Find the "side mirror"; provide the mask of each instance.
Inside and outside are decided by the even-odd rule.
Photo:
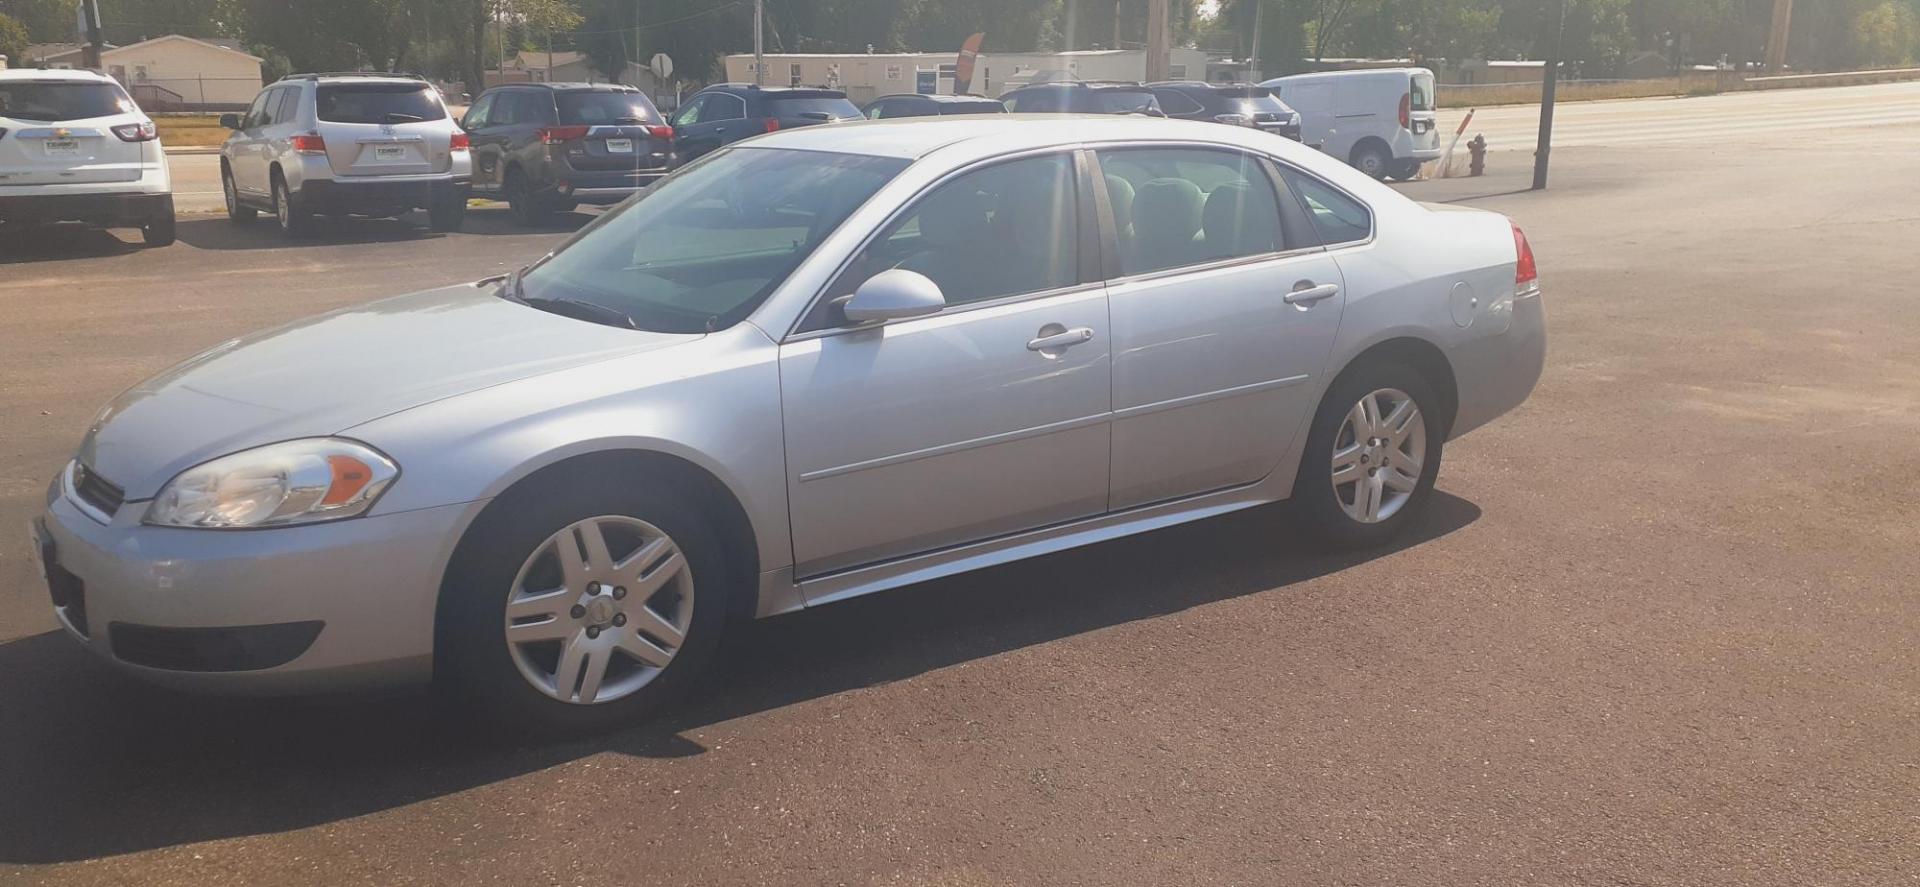
[[[219,124],[224,128],[231,130],[237,130],[241,129],[241,120],[240,115],[232,113],[221,114],[219,120]]]
[[[947,305],[938,286],[923,274],[902,269],[891,269],[875,275],[864,282],[841,304],[841,313],[848,322],[858,324],[920,317],[938,313]]]

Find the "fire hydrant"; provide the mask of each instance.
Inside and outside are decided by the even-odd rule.
[[[1483,134],[1476,134],[1475,138],[1469,141],[1467,146],[1470,153],[1470,168],[1469,175],[1477,177],[1484,174],[1486,149],[1487,144]]]

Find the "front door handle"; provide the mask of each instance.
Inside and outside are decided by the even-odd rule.
[[[1296,282],[1293,290],[1283,298],[1287,304],[1299,306],[1310,306],[1318,302],[1336,295],[1340,292],[1340,285],[1331,283],[1316,285],[1309,279]]]
[[[1061,350],[1091,341],[1094,336],[1093,329],[1086,327],[1077,327],[1050,333],[1046,327],[1041,330],[1041,335],[1029,341],[1026,346],[1029,351],[1041,352]],[[1058,325],[1048,325],[1057,329]]]

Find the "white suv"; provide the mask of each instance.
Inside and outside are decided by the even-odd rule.
[[[272,213],[285,233],[301,234],[315,215],[395,217],[414,209],[427,209],[432,230],[456,231],[463,221],[471,171],[469,140],[446,109],[438,91],[426,81],[406,74],[294,74],[269,86],[256,97],[245,115],[223,114],[222,124],[235,131],[221,147],[222,180],[228,216],[236,222],[250,221],[261,211]]]
[[[0,69],[0,231],[42,223],[76,221],[107,227],[138,226],[149,246],[167,246],[176,238],[169,168],[154,125],[115,80],[90,70]]]

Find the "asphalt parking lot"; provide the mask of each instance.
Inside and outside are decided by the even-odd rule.
[[[0,882],[28,884],[995,884],[1870,885],[1914,883],[1920,864],[1920,519],[1920,304],[1914,300],[1912,244],[1920,242],[1920,124],[1889,124],[1716,140],[1556,151],[1553,190],[1529,193],[1519,155],[1498,156],[1491,177],[1412,183],[1408,194],[1508,212],[1525,228],[1540,258],[1551,339],[1548,371],[1527,407],[1449,446],[1436,506],[1403,544],[1361,556],[1327,556],[1301,542],[1283,508],[1247,513],[743,626],[705,697],[659,724],[589,741],[512,748],[470,733],[419,697],[265,701],[197,698],[148,689],[102,670],[59,633],[25,557],[25,524],[100,403],[141,378],[229,336],[367,298],[494,274],[536,257],[583,220],[529,234],[480,209],[457,236],[389,222],[343,223],[302,244],[210,216],[183,222],[174,248],[140,250],[135,234],[63,231],[0,245],[0,528],[0,654]]]

